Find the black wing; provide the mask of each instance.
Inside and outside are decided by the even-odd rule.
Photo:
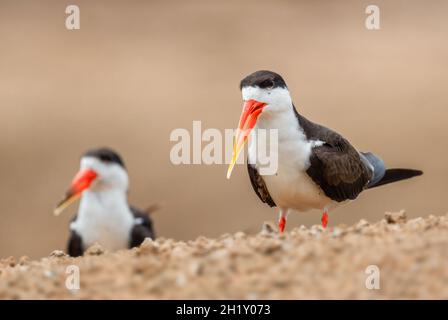
[[[130,244],[130,248],[139,246],[145,239],[145,238],[149,238],[154,239],[155,237],[152,220],[149,218],[149,213],[130,206],[131,211],[133,214],[136,221],[131,231]]]
[[[350,199],[355,199],[366,187],[373,175],[373,171],[362,161],[358,152],[347,140],[337,133],[327,128],[314,123],[296,113],[300,124],[309,140],[318,140],[323,142],[323,145],[314,147],[310,157],[310,166],[307,170],[307,173],[312,179],[324,192],[328,197],[336,201],[341,202]]]
[[[84,252],[84,248],[83,246],[82,239],[78,233],[75,232],[77,231],[71,230],[70,236],[67,245],[67,251],[70,256],[75,257],[82,256]],[[70,222],[70,224],[77,220],[77,215],[75,215]]]
[[[248,171],[252,186],[255,192],[258,196],[262,202],[266,203],[271,207],[275,207],[276,205],[272,198],[271,197],[263,179],[254,166],[249,163],[249,160],[247,164]]]
[[[75,257],[82,256],[84,252],[84,250],[81,237],[74,231],[72,229],[71,234],[68,243],[68,247],[67,251],[70,256]]]

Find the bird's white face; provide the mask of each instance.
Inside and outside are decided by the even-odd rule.
[[[85,190],[89,190],[94,192],[98,192],[108,190],[119,190],[126,192],[128,188],[129,181],[127,172],[120,164],[110,161],[104,161],[96,157],[90,156],[85,156],[81,158],[80,169],[73,179],[70,186],[64,198],[57,206],[54,212],[57,216],[58,215],[78,199]]]
[[[117,189],[122,190],[125,192],[128,188],[129,180],[128,175],[125,169],[117,163],[111,162],[102,161],[95,157],[82,157],[80,165],[80,171],[90,170],[95,172],[96,176],[89,188],[89,189],[93,191],[97,191],[107,189]]]
[[[245,144],[251,131],[255,127],[260,116],[264,118],[280,113],[292,110],[292,100],[289,91],[286,86],[281,86],[274,87],[274,82],[272,82],[272,86],[261,87],[256,85],[252,86],[246,86],[242,87],[242,95],[244,103],[243,108],[234,142],[233,154],[232,159],[227,172],[227,178],[229,178],[239,155]]]
[[[244,102],[251,100],[257,101],[265,104],[262,111],[262,114],[280,112],[292,109],[292,101],[291,96],[289,91],[286,87],[266,88],[261,88],[257,86],[251,86],[247,87],[242,87],[242,97]]]

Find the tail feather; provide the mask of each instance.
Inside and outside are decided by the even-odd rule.
[[[372,188],[383,185],[402,180],[411,178],[417,176],[419,176],[423,174],[423,172],[419,170],[409,169],[396,168],[392,169],[387,169],[385,172],[384,176],[378,182],[374,184],[369,186],[369,188]]]
[[[377,156],[372,153],[368,152],[360,152],[361,160],[362,160],[370,166],[373,170],[373,176],[370,181],[367,187],[369,188],[372,186],[376,184],[383,178],[386,171],[386,168],[383,160]]]
[[[156,203],[154,204],[153,204],[149,206],[143,210],[144,213],[149,216],[150,215],[151,215],[156,211],[160,210],[162,207],[163,206],[157,203]]]

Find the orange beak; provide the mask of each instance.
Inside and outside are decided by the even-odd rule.
[[[94,180],[97,178],[97,173],[90,169],[81,169],[76,175],[72,181],[71,185],[69,189],[66,193],[64,198],[56,207],[54,211],[54,215],[59,215],[68,207],[79,198],[83,191],[89,188]]]
[[[238,127],[234,141],[233,153],[231,162],[228,168],[227,175],[227,179],[229,179],[233,170],[235,164],[241,151],[244,147],[250,133],[254,127],[257,121],[258,117],[261,113],[266,105],[266,103],[261,102],[254,100],[249,100],[244,103],[242,114],[240,118]]]

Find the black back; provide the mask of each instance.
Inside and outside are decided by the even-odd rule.
[[[365,165],[356,149],[344,138],[339,134],[323,126],[313,123],[299,114],[294,108],[297,119],[308,140],[319,140],[325,143],[321,146],[313,147],[310,159],[310,166],[306,172],[312,179],[324,192],[330,199],[340,202],[350,199],[355,199],[366,187],[373,175],[372,170]]]

